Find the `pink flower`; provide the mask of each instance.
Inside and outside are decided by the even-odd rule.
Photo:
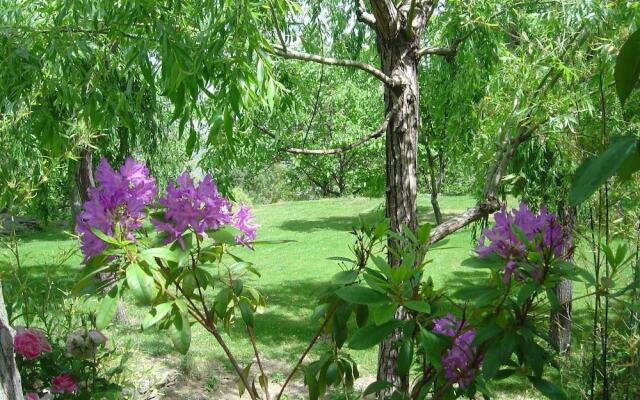
[[[77,390],[77,386],[75,380],[68,374],[62,374],[52,379],[51,385],[51,391],[54,393],[71,393]]]
[[[44,353],[51,352],[51,347],[42,331],[35,329],[27,329],[20,327],[17,328],[17,333],[14,339],[14,344],[15,352],[21,355],[26,361],[40,357]]]
[[[40,400],[40,398],[37,393],[32,392],[28,392],[27,394],[26,392],[24,396],[25,400]]]

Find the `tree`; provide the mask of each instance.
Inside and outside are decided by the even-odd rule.
[[[272,43],[270,49],[273,54],[284,58],[359,69],[373,76],[384,85],[385,118],[379,130],[362,138],[351,145],[336,149],[301,149],[298,153],[319,155],[348,150],[380,136],[377,132],[384,131],[386,154],[386,211],[392,231],[401,232],[404,228],[417,232],[417,137],[420,124],[419,112],[420,103],[418,75],[421,57],[429,55],[454,57],[463,43],[483,25],[468,27],[462,36],[449,38],[451,45],[445,48],[423,47],[423,33],[434,15],[447,15],[446,10],[452,10],[453,15],[460,12],[455,2],[441,7],[438,2],[403,1],[397,5],[391,2],[382,0],[371,0],[371,13],[362,0],[356,3],[357,20],[372,29],[377,53],[381,65],[379,69],[368,63],[345,59],[321,56],[292,49],[284,40],[277,24],[275,25],[280,44]],[[497,192],[506,168],[519,145],[530,137],[536,128],[534,109],[529,109],[521,119],[519,115],[512,134],[514,119],[508,118],[501,132],[494,160],[489,163],[481,198],[477,206],[441,224],[432,231],[430,243],[438,241],[455,231],[491,213],[499,208]],[[390,345],[400,333],[396,332],[381,344],[377,379],[391,382],[398,387],[407,388],[408,376],[399,376],[396,369],[397,350]],[[522,97],[519,101],[529,106],[536,97],[547,92],[559,80],[560,72],[552,67],[536,88],[531,89],[533,96],[529,98]],[[511,6],[490,14],[484,11],[485,18],[494,19],[513,10]],[[391,265],[398,265],[399,261],[390,252],[389,259]],[[511,116],[522,112],[517,100]],[[399,308],[397,317],[402,318],[403,310]]]
[[[13,331],[8,320],[2,292],[2,286],[0,281],[0,394],[1,398],[6,399],[22,400],[23,396],[20,375],[15,362],[13,346]]]

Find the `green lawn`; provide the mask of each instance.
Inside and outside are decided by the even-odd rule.
[[[314,295],[340,268],[337,262],[327,259],[334,256],[349,256],[348,246],[353,242],[349,231],[358,221],[359,217],[374,221],[383,215],[382,201],[378,199],[348,198],[281,203],[254,207],[254,212],[261,227],[258,232],[259,239],[266,240],[288,239],[294,242],[270,246],[257,247],[255,251],[246,250],[242,256],[254,263],[263,276],[256,282],[267,298],[267,311],[256,317],[255,332],[259,348],[266,359],[292,363],[303,350],[315,330],[308,322],[314,306]],[[77,248],[77,243],[65,231],[52,229],[22,236],[21,254],[24,268],[34,277],[47,271],[54,276],[61,288],[69,288],[79,273],[81,257],[77,253],[63,264],[54,268],[56,256],[62,251]],[[473,246],[471,229],[464,229],[450,236],[447,246],[430,253],[431,263],[426,272],[432,276],[436,286],[451,285],[471,273],[459,264],[470,255]],[[156,331],[141,333],[138,327],[147,310],[129,302],[127,306],[132,322],[131,326],[111,328],[107,335],[118,344],[130,343],[135,350],[151,356],[163,356],[173,353],[171,343],[165,332]],[[201,362],[219,362],[223,360],[222,351],[202,329],[195,326],[190,357]],[[243,339],[243,332],[233,330],[231,337],[225,336],[233,353],[245,364],[253,358],[249,342]],[[467,196],[451,197],[443,196],[440,203],[446,215],[459,212],[474,204],[473,198]],[[353,352],[364,376],[375,373],[377,350]],[[422,219],[432,221],[432,215],[427,198],[421,197],[419,211]],[[5,269],[5,287],[13,284]],[[316,354],[323,349],[324,345],[321,341],[316,349]]]

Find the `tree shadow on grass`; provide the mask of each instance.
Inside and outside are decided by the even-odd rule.
[[[319,326],[320,322],[312,324],[310,319],[316,304],[317,295],[328,286],[328,281],[290,280],[278,285],[265,286],[260,289],[267,299],[267,305],[266,310],[263,314],[255,315],[255,332],[256,340],[260,348],[268,350],[270,358],[292,360],[301,353],[312,338]],[[242,337],[246,336],[244,325],[240,322],[232,330],[232,337]],[[319,340],[318,347],[323,347],[323,341]]]
[[[279,226],[280,229],[298,232],[311,232],[321,230],[350,231],[355,227],[359,226],[363,220],[366,224],[372,224],[384,218],[385,213],[383,209],[376,209],[355,215],[343,215],[311,219],[293,219],[285,221]],[[435,216],[429,207],[418,207],[418,215],[420,223],[435,223]],[[445,220],[458,214],[453,213],[446,213],[442,215]]]
[[[57,227],[49,227],[39,230],[24,230],[23,232],[17,233],[18,240],[23,243],[40,242],[61,242],[61,244],[70,240],[74,240],[73,232],[67,228]],[[7,235],[3,235],[2,237],[9,239]]]

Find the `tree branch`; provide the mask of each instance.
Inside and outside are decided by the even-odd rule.
[[[390,87],[397,87],[402,84],[398,81],[393,79],[385,74],[380,70],[370,64],[360,62],[352,60],[342,59],[338,59],[331,57],[327,57],[300,52],[289,49],[285,49],[281,46],[276,44],[271,44],[271,48],[265,49],[274,55],[288,59],[295,59],[305,61],[309,61],[327,65],[350,67],[362,70],[372,75]]]
[[[538,107],[530,107],[528,112],[517,122],[515,135],[511,138],[509,126],[512,122],[511,117],[507,118],[501,129],[504,135],[496,154],[494,162],[487,172],[482,198],[476,205],[461,214],[446,221],[432,230],[428,245],[434,244],[454,232],[498,210],[501,206],[497,198],[496,193],[507,167],[519,145],[529,139],[542,122],[530,123]],[[529,96],[529,103],[537,101],[552,89],[559,80],[562,74],[557,68],[551,68]],[[568,53],[568,45],[577,41],[575,49],[582,47],[588,36],[588,31],[583,28],[572,37],[560,56],[561,61]],[[516,101],[510,115],[514,115],[521,104]]]
[[[414,34],[413,25],[413,20],[415,19],[416,13],[416,0],[411,0],[410,6],[407,15],[406,29],[406,33],[409,38],[413,38],[415,33]]]
[[[383,122],[377,130],[347,145],[335,148],[325,149],[316,149],[294,148],[289,147],[287,148],[280,148],[279,151],[282,151],[295,154],[322,155],[337,154],[346,152],[362,145],[371,140],[381,137],[385,132],[388,126],[390,120],[398,108],[394,107],[386,116]],[[276,136],[270,132],[266,134],[274,138]],[[258,127],[261,131],[266,133],[264,128]]]
[[[378,28],[378,32],[387,40],[391,39],[396,35],[398,22],[398,12],[395,6],[391,0],[371,0],[371,3],[375,20],[377,21],[376,26]]]
[[[283,36],[279,26],[279,25],[272,0],[268,1],[272,19],[274,24],[275,29],[281,45],[285,52],[287,51],[286,47],[286,43]]]
[[[374,29],[375,29],[376,25],[376,20],[373,14],[369,13],[366,8],[365,4],[363,0],[356,0],[356,18],[358,21],[363,23]]]
[[[466,34],[453,40],[451,47],[447,48],[422,48],[416,52],[417,58],[420,58],[424,55],[435,55],[447,57],[452,57],[456,55],[459,47],[463,42],[479,29],[481,25],[478,25],[473,29]]]

